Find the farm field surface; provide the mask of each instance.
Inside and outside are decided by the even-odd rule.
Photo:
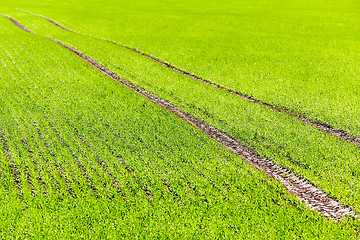
[[[0,231],[3,237],[84,238],[106,237],[111,238],[251,238],[348,239],[359,238],[360,223],[357,214],[360,210],[360,150],[358,60],[358,6],[352,1],[341,2],[336,1],[294,2],[247,1],[225,2],[148,1],[133,3],[126,1],[39,1],[0,3],[0,61],[0,146],[2,207]],[[310,189],[300,186],[301,193],[291,190],[291,184],[298,188],[296,181],[284,183],[276,177],[287,173],[268,174],[271,170],[253,165],[257,158],[270,161],[322,191],[325,197],[347,208],[342,210],[323,199],[320,204],[309,202]],[[255,160],[243,153],[232,150],[230,142],[235,141],[254,152]],[[205,129],[214,129],[230,140],[218,140]],[[328,128],[337,133],[331,134],[322,128]],[[188,119],[196,119],[200,124],[194,124]],[[333,212],[343,217],[334,219]],[[320,123],[318,128],[309,122]]]
[[[312,119],[326,123],[359,136],[360,132],[359,81],[359,63],[360,51],[358,47],[360,5],[354,0],[279,1],[259,0],[254,2],[246,0],[232,1],[173,1],[106,1],[96,0],[74,2],[70,0],[61,1],[49,0],[40,4],[37,0],[22,1],[14,0],[4,5],[41,14],[55,20],[73,30],[89,35],[113,40],[138,49],[194,74],[247,95],[307,116]]]

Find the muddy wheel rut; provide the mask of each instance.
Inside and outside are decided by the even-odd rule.
[[[126,49],[141,55],[173,71],[209,85],[221,90],[226,91],[237,96],[242,99],[267,107],[273,110],[290,116],[296,118],[300,121],[308,125],[310,125],[318,129],[331,135],[353,144],[360,148],[360,137],[356,137],[349,133],[343,130],[337,129],[327,124],[312,120],[304,116],[291,112],[287,110],[283,107],[270,104],[246,95],[226,87],[217,84],[176,67],[168,63],[162,61],[157,58],[131,47],[110,40],[99,38],[100,39],[120,46]],[[41,17],[47,21],[64,30],[70,32],[77,34],[82,34],[66,28],[60,24],[44,16],[40,15],[30,12],[19,9],[17,10]],[[19,27],[23,28],[25,31],[32,32],[20,25]],[[15,20],[14,24],[17,25],[18,24]],[[9,18],[10,22],[14,19]]]
[[[340,201],[334,199],[329,196],[322,190],[310,183],[306,180],[301,178],[269,159],[260,156],[252,149],[245,146],[228,135],[206,124],[200,120],[173,106],[167,102],[150,93],[143,89],[141,89],[118,76],[91,58],[86,56],[78,50],[56,40],[49,38],[49,39],[67,49],[87,62],[102,73],[132,90],[159,106],[171,112],[178,117],[194,126],[224,147],[233,152],[245,161],[250,164],[255,168],[264,171],[268,177],[275,179],[284,185],[287,190],[301,199],[311,209],[316,210],[324,216],[335,220],[339,220],[346,216],[358,217],[357,213],[351,208],[343,206]],[[9,17],[6,17],[17,26],[26,31],[31,32],[15,20]]]

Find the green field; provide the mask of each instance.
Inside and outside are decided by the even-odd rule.
[[[127,1],[60,1],[15,1],[0,3],[0,13],[11,17],[36,34],[30,34],[17,27],[4,17],[0,18],[0,189],[1,193],[0,238],[142,238],[243,239],[359,239],[360,220],[345,216],[341,221],[334,221],[309,208],[281,184],[244,162],[242,158],[230,152],[196,128],[98,71],[72,53],[48,39],[54,39],[77,49],[128,81],[223,132],[265,157],[270,159],[318,187],[331,197],[360,213],[360,150],[356,145],[326,133],[297,119],[175,72],[121,46],[126,45],[209,81],[278,107],[360,137],[359,33],[360,5],[354,1],[235,1]],[[68,32],[46,21],[40,15],[49,18],[76,32]]]

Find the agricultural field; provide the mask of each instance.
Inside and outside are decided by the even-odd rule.
[[[360,239],[360,148],[359,21],[360,5],[354,1],[271,1],[267,0],[251,1],[129,1],[16,0],[0,3],[0,122],[0,234],[1,238],[120,238],[262,239]]]

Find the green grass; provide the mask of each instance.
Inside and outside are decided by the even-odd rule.
[[[173,72],[143,57],[124,49],[119,46],[89,37],[66,32],[54,26],[41,18],[22,13],[16,12],[12,14],[23,24],[32,30],[41,34],[59,39],[94,58],[117,73],[122,77],[170,102],[175,105],[232,136],[236,139],[255,150],[262,155],[272,159],[298,175],[303,177],[318,186],[332,196],[340,200],[345,204],[360,211],[360,194],[359,187],[360,175],[359,168],[360,150],[355,146],[323,133],[315,128],[303,124],[296,119],[241,99],[233,95]]]
[[[351,224],[357,224],[352,221],[336,222],[327,220],[315,212],[311,211],[276,182],[269,179],[262,173],[254,169],[185,122],[103,75],[70,52],[42,37],[29,34],[19,29],[6,19],[0,18],[0,77],[0,129],[1,133],[0,152],[0,207],[0,233],[2,238],[149,238],[273,238],[339,238],[348,239],[357,235]]]
[[[113,40],[139,49],[187,71],[247,95],[284,108],[360,136],[360,105],[359,64],[360,52],[358,47],[359,41],[359,21],[360,5],[354,0],[278,1],[264,0],[250,1],[246,0],[238,1],[223,0],[207,1],[181,1],[177,0],[165,1],[105,1],[96,0],[75,2],[70,0],[59,1],[49,0],[41,3],[37,0],[13,1],[2,4],[31,11],[53,18],[67,27],[85,34]]]

